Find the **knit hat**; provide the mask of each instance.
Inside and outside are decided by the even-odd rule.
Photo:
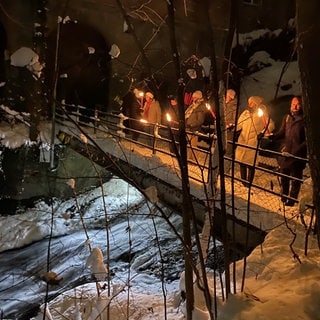
[[[263,98],[259,96],[251,96],[250,98],[249,96],[248,102],[252,102],[256,105],[258,106],[263,102]]]
[[[194,92],[193,91],[192,98],[195,98],[202,99],[203,95],[202,97],[202,92],[199,90],[198,90]]]
[[[148,97],[152,99],[154,98],[154,95],[150,92],[146,92],[145,97]]]
[[[134,88],[133,92],[136,97],[136,98],[140,98],[140,91],[136,88]]]
[[[229,96],[231,100],[235,98],[236,94],[236,92],[232,89],[228,89],[226,93],[226,96]]]

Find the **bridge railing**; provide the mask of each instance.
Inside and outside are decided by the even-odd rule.
[[[141,147],[150,150],[151,153],[158,154],[169,157],[176,157],[173,147],[172,137],[174,138],[177,149],[179,149],[178,137],[179,133],[177,127],[144,122],[126,117],[119,113],[109,113],[101,111],[89,111],[82,106],[64,105],[56,112],[56,121],[65,126],[71,121],[89,130],[95,134],[97,133],[118,138],[120,143],[127,141]],[[255,148],[237,143],[235,143],[234,148],[240,146],[248,149],[254,149],[257,154],[256,162],[254,167],[255,173],[251,188],[278,197],[283,197],[297,202],[299,200],[282,195],[281,188],[281,177],[288,177],[291,181],[296,180],[303,183],[304,179],[301,180],[291,176],[287,176],[279,172],[277,158],[281,156],[292,157],[302,161],[308,162],[309,160],[289,155],[284,155],[277,151],[259,147]],[[191,148],[195,156],[195,160],[188,160],[188,163],[193,169],[189,171],[190,179],[203,183],[208,183],[212,172],[212,156],[216,141],[216,137],[213,128],[209,127],[204,127],[202,132],[186,132],[189,137],[193,135],[197,136],[199,146]],[[225,178],[230,184],[235,183],[241,184],[247,182],[242,180],[239,171],[239,166],[241,162],[235,160],[233,156],[224,155],[225,173]],[[190,172],[194,172],[195,168],[201,173],[196,174]],[[227,143],[233,146],[233,142],[229,140]]]

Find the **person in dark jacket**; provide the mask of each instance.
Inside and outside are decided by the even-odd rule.
[[[128,128],[132,129],[132,132],[130,129],[131,135],[133,140],[138,140],[140,133],[136,131],[143,131],[143,127],[140,121],[142,117],[143,106],[141,102],[142,100],[139,90],[135,88],[133,91],[129,91],[123,98],[123,102],[120,111],[126,116],[130,118],[130,119],[125,120],[124,125]]]
[[[225,113],[226,131],[227,129],[226,136],[227,140],[226,151],[225,155],[230,158],[232,158],[233,153],[235,149],[234,145],[230,142],[233,142],[234,138],[236,121],[237,107],[237,97],[236,93],[233,89],[229,89],[226,91],[225,104]],[[229,171],[231,167],[231,161],[226,161],[225,164],[225,172]]]
[[[282,124],[278,132],[274,134],[271,138],[273,141],[282,140],[282,144],[281,148],[282,156],[279,157],[278,161],[281,173],[287,176],[291,176],[301,180],[303,176],[303,171],[306,165],[306,162],[299,159],[295,159],[293,156],[303,158],[307,158],[307,151],[305,129],[301,101],[301,97],[296,96],[291,99],[290,113],[283,118]],[[300,181],[291,179],[288,177],[281,177],[282,191],[282,200],[286,206],[294,206],[295,201],[287,198],[288,194],[290,198],[297,199],[300,191],[301,183]],[[290,179],[291,181],[291,189],[290,186]]]
[[[189,160],[195,160],[193,148],[197,148],[198,140],[198,136],[192,133],[200,130],[204,122],[208,110],[203,99],[203,96],[201,91],[198,90],[192,93],[192,104],[186,109],[185,114],[185,120],[186,130],[190,132],[187,136],[190,147],[187,151],[187,155]]]
[[[169,103],[166,109],[166,111],[165,116],[163,120],[164,124],[168,126],[169,130],[171,130],[172,136],[171,135],[169,131],[168,130],[167,137],[169,139],[173,138],[175,140],[170,142],[169,144],[169,148],[171,153],[175,153],[174,143],[178,148],[179,138],[179,110],[177,98],[173,95],[169,95],[168,97]]]

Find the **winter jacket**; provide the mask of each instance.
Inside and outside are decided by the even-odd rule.
[[[274,124],[273,120],[269,116],[266,108],[264,105],[260,105],[251,110],[247,109],[242,112],[237,122],[236,131],[241,131],[238,140],[239,144],[247,145],[251,147],[256,148],[258,144],[258,136],[264,132],[271,133],[274,129]],[[236,147],[235,159],[239,161],[249,165],[253,165],[256,152],[256,150],[240,146]],[[258,112],[259,108],[263,111],[264,115],[261,117],[259,117]],[[267,130],[264,129],[267,125]]]
[[[208,113],[208,109],[207,109],[203,100],[201,100],[191,104],[186,110],[185,113],[185,121],[186,129],[194,132],[200,130],[205,120],[206,114]]]
[[[131,90],[123,97],[123,102],[121,108],[121,112],[126,116],[132,119],[126,120],[125,121],[125,126],[135,130],[139,131],[143,130],[141,125],[140,120],[142,116],[142,111],[140,101]]]
[[[233,99],[226,103],[225,108],[225,118],[226,124],[227,126],[234,125],[235,125],[236,119],[237,103],[237,99]]]
[[[294,115],[290,114],[286,115],[283,119],[282,124],[279,130],[271,139],[275,141],[278,140],[282,140],[281,148],[281,152],[286,152],[298,157],[305,158],[307,157],[307,150],[305,130],[304,122],[302,112]],[[280,168],[285,169],[290,169],[294,167],[299,166],[302,170],[305,166],[307,162],[296,159],[288,157],[279,157],[278,161]]]
[[[154,123],[161,124],[161,108],[159,102],[155,100],[152,100],[151,104],[149,106],[147,101],[145,104],[143,115],[143,119],[144,119],[149,123],[156,124]]]
[[[141,118],[141,114],[142,108],[141,110],[140,100],[137,98],[136,97],[132,91],[129,91],[123,98],[123,102],[121,106],[121,111],[124,115],[134,119],[139,119]]]

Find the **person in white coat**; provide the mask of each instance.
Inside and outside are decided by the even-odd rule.
[[[236,131],[240,133],[238,140],[238,143],[246,146],[238,145],[236,148],[235,159],[240,162],[240,174],[243,184],[247,186],[252,183],[254,176],[254,161],[257,150],[259,139],[264,135],[270,134],[275,128],[273,120],[269,116],[266,106],[262,104],[263,98],[259,96],[251,96],[248,100],[248,108],[241,113],[237,122]]]

